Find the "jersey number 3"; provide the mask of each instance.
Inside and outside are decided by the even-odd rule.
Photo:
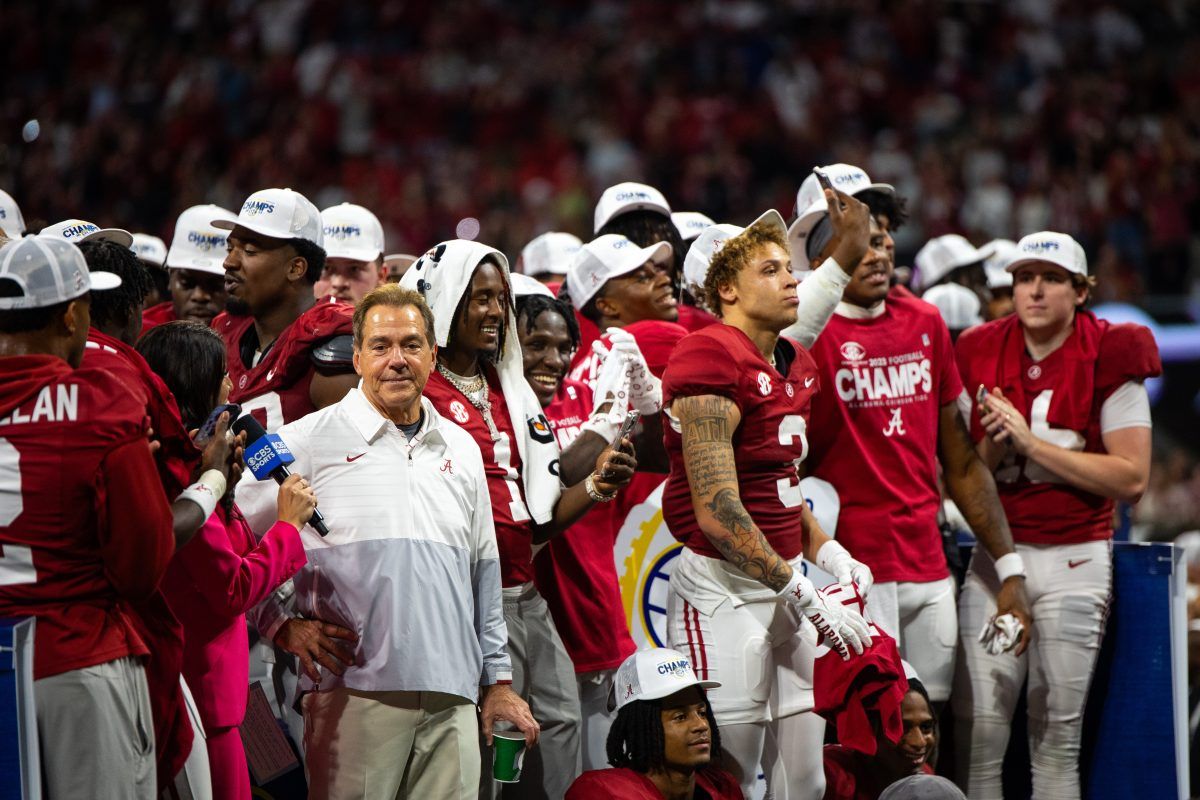
[[[806,437],[806,422],[801,415],[787,415],[781,421],[778,433],[778,439],[780,444],[790,448],[794,446],[794,440],[799,439],[801,447],[801,454],[793,460],[797,470],[808,454],[808,445]],[[780,500],[785,507],[790,508],[799,506],[804,502],[798,473],[794,483],[789,478],[780,478],[777,482],[777,489]]]

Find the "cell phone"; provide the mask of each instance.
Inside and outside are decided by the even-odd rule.
[[[819,167],[814,167],[813,172],[816,176],[819,183],[822,189],[827,189],[836,193],[835,189],[827,174]]]
[[[975,398],[979,413],[982,417],[986,412],[985,403],[988,393],[985,385],[981,383],[977,390]]]
[[[211,413],[199,430],[195,441],[198,445],[208,442],[213,436],[219,419],[222,413],[229,412],[230,423],[239,416],[241,412],[241,405],[234,403],[225,403],[215,408]]]
[[[620,442],[631,435],[635,426],[640,418],[640,412],[634,410],[630,410],[624,420],[613,443],[614,446],[619,446]]]

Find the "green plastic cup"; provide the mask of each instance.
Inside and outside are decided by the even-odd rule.
[[[516,731],[493,731],[493,749],[494,753],[493,768],[493,776],[496,781],[503,783],[517,783],[520,779],[526,747],[524,734]]]

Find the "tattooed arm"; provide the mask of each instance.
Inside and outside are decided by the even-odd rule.
[[[740,498],[732,439],[741,419],[740,411],[732,400],[714,395],[675,398],[671,412],[681,425],[683,455],[695,514],[703,532],[724,557],[749,576],[777,592],[782,591],[792,578],[792,568],[769,544],[744,507]]]

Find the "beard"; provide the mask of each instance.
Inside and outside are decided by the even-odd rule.
[[[243,299],[232,297],[228,297],[225,306],[225,311],[232,316],[247,316],[251,314],[251,310],[248,304]]]

